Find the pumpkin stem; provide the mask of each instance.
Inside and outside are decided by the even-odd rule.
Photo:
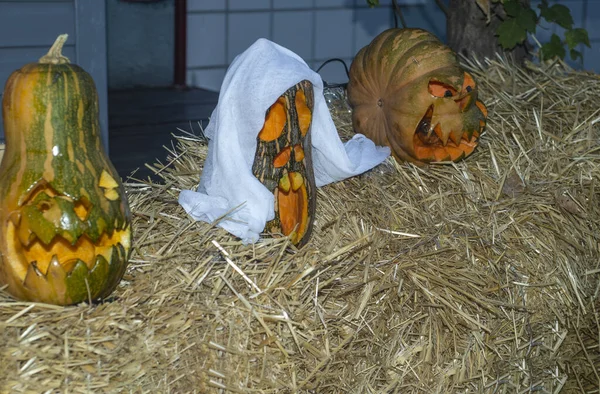
[[[69,59],[62,54],[62,49],[68,37],[68,34],[60,34],[57,38],[47,54],[39,59],[38,63],[47,64],[61,64],[70,63]]]

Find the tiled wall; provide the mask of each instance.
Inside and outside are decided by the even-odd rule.
[[[245,50],[258,38],[267,38],[297,53],[315,70],[327,59],[341,58],[349,65],[356,52],[371,41],[377,34],[394,25],[393,14],[390,6],[391,0],[380,0],[381,7],[369,9],[365,0],[188,0],[188,84],[214,90],[219,89],[227,67],[234,57]],[[434,32],[443,40],[445,35],[445,17],[433,0],[401,0],[405,17],[412,27],[422,27]],[[338,63],[330,63],[319,72],[327,82],[345,82],[347,78],[343,66]]]
[[[144,2],[126,2],[119,0],[106,0],[107,13],[108,67],[108,89],[124,89],[142,86],[146,87],[169,86],[173,81],[174,58],[172,54],[174,50],[174,4],[174,0],[148,3]]]
[[[215,90],[219,89],[229,63],[260,37],[268,38],[290,49],[300,55],[313,69],[317,69],[325,60],[336,57],[344,59],[348,65],[358,50],[368,43],[380,32],[394,25],[393,13],[390,6],[391,0],[380,0],[381,7],[369,9],[365,0],[188,0],[188,66],[187,81],[189,85]],[[588,29],[593,49],[583,48],[585,62],[574,65],[600,73],[600,0],[560,0],[570,8],[576,25]],[[445,40],[445,16],[433,0],[400,0],[405,18],[410,27],[421,27],[433,32],[441,39]],[[345,82],[347,78],[343,66],[338,63],[330,63],[319,72],[327,82]],[[538,28],[539,39],[545,41],[556,28],[546,30]],[[532,5],[536,6],[540,0],[532,0]]]

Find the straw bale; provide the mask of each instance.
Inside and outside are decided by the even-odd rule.
[[[390,159],[370,172],[320,189],[314,236],[307,246],[298,251],[283,238],[266,237],[256,245],[244,245],[218,227],[192,221],[176,202],[179,190],[196,188],[208,148],[198,129],[178,132],[177,146],[167,147],[169,159],[151,165],[162,178],[161,183],[128,179],[127,188],[134,216],[135,250],[124,280],[111,298],[100,304],[63,307],[17,302],[0,291],[0,385],[4,392],[79,392],[386,393],[546,393],[597,392],[600,385],[600,280],[600,77],[574,71],[561,64],[516,68],[499,59],[467,64],[479,82],[480,92],[490,112],[488,126],[475,153],[462,163],[419,167]],[[331,104],[335,120],[344,139],[352,135],[349,114],[339,102]]]

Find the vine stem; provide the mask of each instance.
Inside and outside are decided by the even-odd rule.
[[[54,43],[49,50],[47,54],[43,56],[39,59],[38,63],[49,64],[61,64],[70,63],[69,59],[62,54],[62,49],[68,37],[68,34],[62,34],[57,37]]]
[[[396,15],[400,21],[402,28],[407,28],[407,25],[400,7],[399,6],[397,2],[397,0],[392,0],[394,10]],[[397,26],[397,20],[396,22],[396,28]]]
[[[448,10],[445,4],[440,0],[435,0],[436,3],[442,12],[447,16],[448,14]]]

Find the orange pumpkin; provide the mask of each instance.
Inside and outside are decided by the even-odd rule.
[[[475,149],[486,122],[487,110],[477,96],[477,85],[472,76],[461,68],[455,53],[432,34],[422,29],[389,29],[379,35],[368,45],[360,50],[351,65],[348,88],[349,101],[353,111],[353,126],[356,132],[362,133],[379,145],[386,145],[390,147],[395,158],[419,164],[431,162],[457,161],[470,155]]]
[[[271,233],[289,236],[292,243],[298,246],[304,245],[311,235],[316,204],[316,189],[311,157],[311,148],[310,129],[314,104],[312,83],[303,81],[289,89],[268,109],[263,127],[257,137],[257,147],[252,172],[268,190],[273,191],[275,202],[275,218],[266,224],[266,230]]]

